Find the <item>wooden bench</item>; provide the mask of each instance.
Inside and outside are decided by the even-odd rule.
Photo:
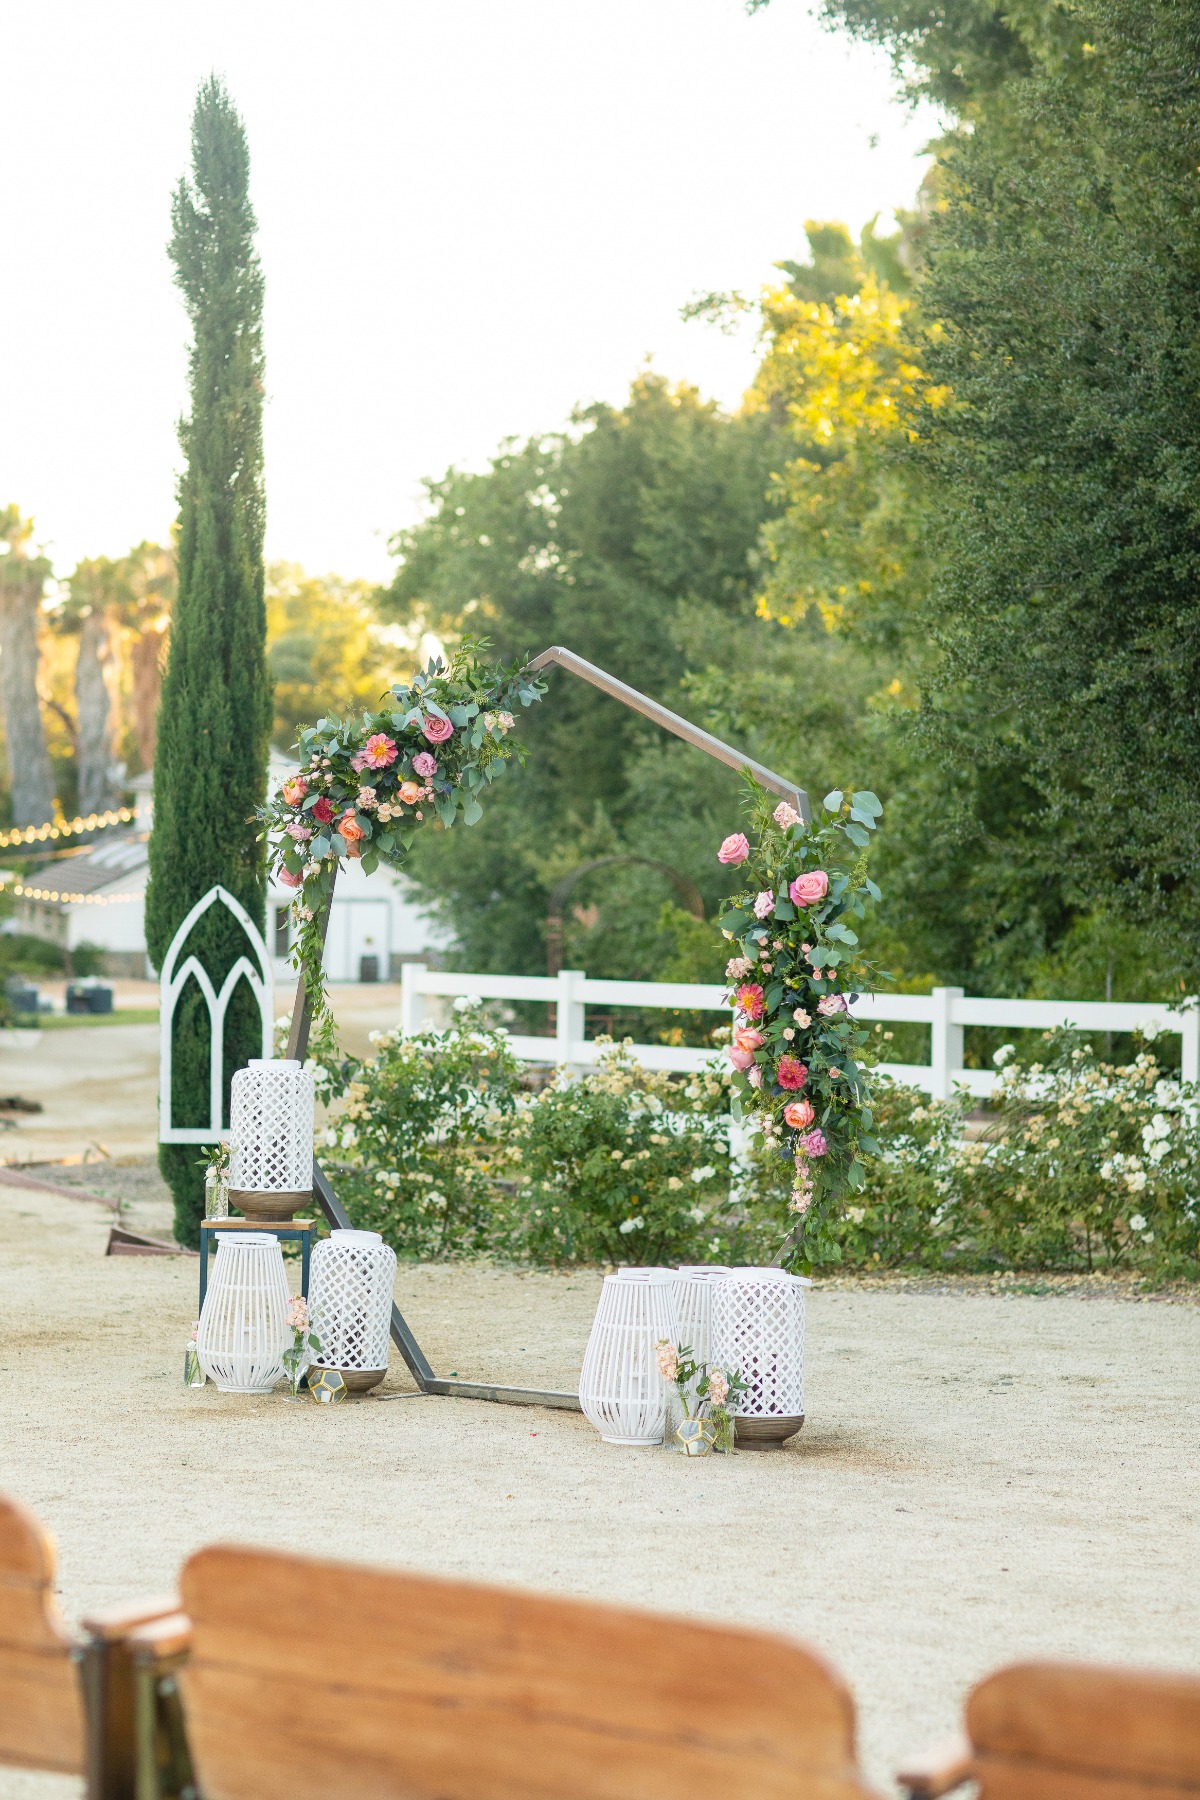
[[[936,1800],[969,1780],[980,1783],[980,1800],[1200,1800],[1200,1676],[1047,1661],[1017,1664],[987,1677],[972,1690],[965,1708],[966,1734],[940,1751],[911,1763],[896,1778],[916,1800]]]
[[[577,1800],[870,1800],[857,1768],[852,1697],[837,1674],[809,1651],[783,1637],[450,1580],[326,1562],[247,1548],[212,1547],[193,1556],[182,1571],[182,1599],[192,1623],[192,1651],[180,1675],[188,1737],[201,1794],[213,1800]]]
[[[98,1613],[85,1622],[85,1635],[75,1636],[64,1625],[54,1594],[55,1557],[52,1542],[34,1517],[16,1502],[0,1494],[0,1765],[86,1777],[87,1800],[133,1800],[135,1789],[135,1735],[130,1638],[139,1631],[143,1658],[152,1657],[156,1633],[165,1615],[177,1613],[178,1601],[157,1600]]]

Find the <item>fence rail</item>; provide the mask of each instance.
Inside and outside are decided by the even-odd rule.
[[[856,1016],[874,1023],[921,1023],[931,1028],[931,1056],[929,1064],[879,1063],[880,1070],[937,1098],[948,1098],[956,1084],[981,1098],[990,1094],[998,1078],[996,1071],[963,1067],[963,1035],[965,1025],[1044,1030],[1065,1024],[1095,1033],[1143,1030],[1181,1035],[1183,1080],[1200,1081],[1200,1008],[1175,1009],[1153,1002],[1025,1001],[967,996],[960,987],[940,987],[928,995],[864,994],[853,1007]],[[579,1068],[594,1066],[602,1049],[585,1037],[585,1008],[591,1006],[729,1013],[721,985],[592,980],[583,971],[563,970],[554,978],[432,971],[422,964],[407,963],[402,974],[401,1029],[406,1037],[420,1029],[427,999],[460,997],[543,1002],[554,1008],[554,1036],[512,1034],[513,1052],[523,1060]],[[715,1053],[713,1049],[637,1044],[634,1052],[645,1067],[691,1073],[703,1067]]]

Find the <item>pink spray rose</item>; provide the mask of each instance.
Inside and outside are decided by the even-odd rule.
[[[739,865],[747,859],[750,853],[748,841],[744,834],[736,833],[729,836],[723,841],[718,852],[718,861],[727,865]]]
[[[294,807],[299,806],[309,791],[307,781],[302,777],[298,775],[291,778],[284,783],[281,790],[282,796],[286,804]]]
[[[764,920],[773,913],[775,905],[775,896],[771,891],[763,890],[756,896],[753,906],[755,917],[760,920]]]
[[[820,997],[816,1010],[822,1017],[831,1017],[840,1012],[848,1010],[848,1004],[844,995],[839,993],[834,993]]]
[[[812,1124],[815,1114],[812,1105],[807,1101],[794,1101],[785,1106],[783,1116],[787,1125],[794,1129],[802,1129]]]
[[[797,810],[786,801],[782,801],[777,807],[772,815],[775,822],[781,829],[787,830],[800,822],[800,815]]]
[[[302,885],[303,877],[301,873],[293,873],[283,867],[278,873],[278,880],[284,885],[293,889],[298,888]]]
[[[779,1086],[785,1090],[799,1091],[806,1085],[808,1078],[808,1069],[796,1057],[786,1054],[781,1057],[777,1066],[776,1077]]]
[[[828,890],[829,882],[827,873],[822,870],[804,872],[793,880],[789,888],[789,896],[797,906],[809,906],[824,898]]]
[[[828,1150],[827,1140],[820,1128],[811,1131],[799,1142],[808,1156],[814,1158],[826,1155]]]
[[[294,841],[302,843],[308,840],[312,835],[311,828],[302,824],[298,821],[294,821],[287,826],[287,833]]]
[[[735,997],[735,1004],[748,1019],[757,1019],[761,1017],[764,1009],[764,993],[761,985],[747,983],[738,988]]]
[[[453,734],[454,728],[450,721],[437,716],[431,715],[422,722],[422,731],[427,741],[433,744],[440,744],[446,742]]]
[[[754,1061],[754,1055],[764,1042],[762,1034],[752,1026],[739,1026],[734,1029],[729,1054],[734,1067],[744,1072],[749,1070]]]
[[[437,771],[437,763],[434,757],[427,751],[422,751],[413,757],[413,767],[416,774],[424,778],[431,778]]]

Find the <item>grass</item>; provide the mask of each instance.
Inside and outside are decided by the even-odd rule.
[[[116,1009],[110,1014],[14,1014],[13,1028],[19,1029],[56,1030],[109,1025],[133,1025],[159,1022],[158,1008]]]

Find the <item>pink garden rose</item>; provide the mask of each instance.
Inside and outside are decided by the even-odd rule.
[[[432,715],[422,721],[422,731],[427,741],[433,744],[440,744],[446,742],[453,734],[454,728],[448,719],[445,719]]]
[[[309,791],[307,781],[300,775],[291,778],[284,783],[281,790],[282,796],[286,804],[294,807],[299,806]]]
[[[798,906],[809,906],[824,898],[828,890],[829,882],[827,873],[821,869],[803,873],[793,880],[789,888],[790,899]]]
[[[287,826],[287,833],[293,840],[302,843],[308,840],[312,835],[312,829],[298,821],[294,821]]]
[[[416,774],[424,778],[431,778],[437,771],[437,763],[434,757],[428,751],[422,751],[413,757],[413,767]]]
[[[800,822],[800,815],[797,810],[786,801],[782,801],[777,807],[772,815],[775,822],[781,829],[787,830]]]
[[[793,1101],[785,1106],[783,1116],[787,1125],[794,1129],[802,1129],[812,1124],[815,1114],[812,1105],[807,1101]]]
[[[808,1078],[808,1069],[796,1057],[786,1054],[781,1057],[777,1066],[776,1077],[779,1086],[785,1090],[798,1091],[806,1085]]]
[[[736,1006],[749,1019],[757,1019],[761,1017],[764,1009],[764,991],[760,984],[748,982],[737,989],[735,997]]]
[[[831,1017],[840,1012],[848,1010],[848,1003],[844,995],[839,993],[834,993],[820,997],[816,1010],[822,1017]]]
[[[775,894],[765,889],[756,896],[753,906],[755,917],[761,921],[767,918],[773,913],[775,905]]]
[[[750,853],[748,841],[744,834],[736,833],[729,836],[723,841],[718,852],[718,861],[727,865],[739,865],[747,859]]]
[[[290,888],[299,888],[303,882],[303,876],[299,873],[293,873],[285,868],[281,868],[278,873],[278,879],[284,885]]]
[[[744,1072],[749,1070],[754,1061],[755,1052],[760,1048],[764,1040],[762,1034],[752,1026],[737,1026],[733,1032],[729,1055],[734,1067]]]
[[[800,1141],[800,1145],[808,1156],[814,1158],[826,1155],[828,1150],[827,1141],[821,1129],[813,1129]]]

